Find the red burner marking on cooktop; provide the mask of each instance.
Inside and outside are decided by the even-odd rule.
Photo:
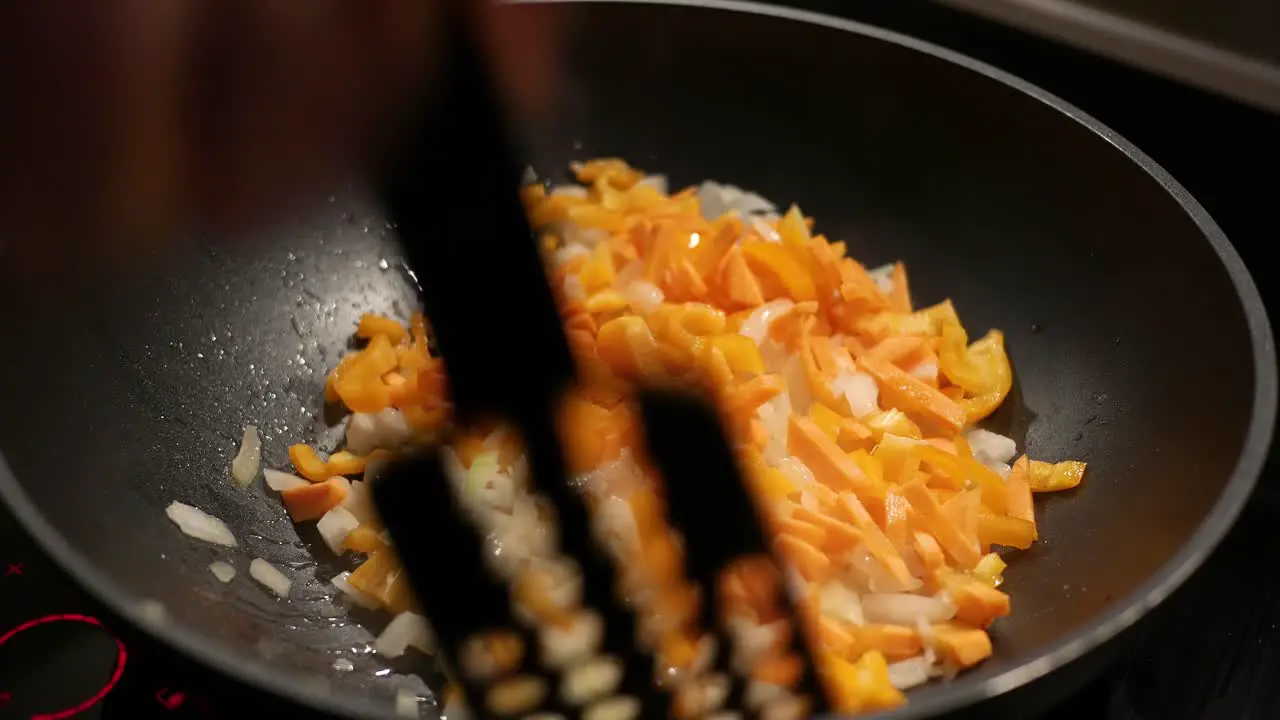
[[[24,563],[9,563],[7,565],[5,575],[8,576],[20,576],[23,572]]]
[[[83,712],[99,702],[109,694],[119,681],[123,672],[127,659],[127,651],[123,642],[113,636],[117,646],[115,667],[111,677],[104,686],[86,700],[72,707],[53,712],[33,715],[30,720],[61,720]],[[59,622],[80,622],[95,626],[110,634],[100,621],[92,617],[79,614],[53,614],[25,622],[0,635],[0,648],[19,633],[43,625]],[[5,698],[11,697],[9,693],[4,693]]]

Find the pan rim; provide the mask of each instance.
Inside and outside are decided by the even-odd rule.
[[[767,5],[749,0],[505,0],[512,4],[605,3],[702,8],[770,17],[829,28],[899,45],[975,72],[1021,92],[1062,113],[1116,148],[1159,184],[1199,228],[1229,276],[1243,310],[1252,345],[1255,389],[1247,433],[1226,487],[1193,536],[1140,587],[1118,602],[1095,623],[1046,648],[1030,661],[985,680],[958,678],[945,693],[913,702],[902,708],[867,716],[869,720],[915,720],[966,707],[1030,683],[1084,656],[1127,628],[1169,596],[1203,563],[1234,523],[1251,494],[1265,462],[1273,435],[1277,406],[1277,370],[1273,335],[1265,308],[1252,277],[1229,240],[1198,201],[1155,161],[1095,118],[1066,101],[1007,72],[954,51],[891,30],[810,11]],[[74,579],[113,612],[185,656],[247,686],[288,699],[301,706],[358,717],[382,717],[381,713],[367,700],[315,692],[317,688],[297,682],[292,674],[271,673],[269,664],[236,653],[187,628],[155,619],[138,599],[92,565],[40,514],[13,474],[6,460],[0,455],[0,494],[21,527]]]

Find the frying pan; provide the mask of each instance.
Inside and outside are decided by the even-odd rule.
[[[588,156],[618,155],[683,185],[711,177],[749,187],[781,203],[796,201],[867,264],[905,259],[920,303],[951,297],[974,335],[996,326],[1006,332],[1018,386],[989,426],[1014,437],[1035,457],[1086,460],[1091,468],[1083,488],[1040,505],[1042,541],[1015,559],[1006,575],[1015,613],[994,627],[995,657],[953,681],[913,690],[908,707],[883,716],[906,720],[974,708],[989,717],[1033,713],[1073,689],[1115,652],[1115,639],[1187,578],[1227,530],[1250,493],[1271,437],[1278,390],[1271,332],[1255,287],[1228,241],[1198,203],[1147,156],[1079,110],[1000,71],[910,38],[826,17],[744,2],[577,2],[566,90],[554,118],[525,124],[532,164],[547,173]],[[315,709],[359,717],[389,715],[395,690],[404,684],[426,695],[422,683],[367,651],[379,620],[346,612],[324,581],[343,568],[305,529],[296,529],[260,487],[239,491],[228,482],[228,466],[246,422],[262,427],[265,465],[285,467],[287,444],[303,439],[331,448],[342,432],[319,412],[323,381],[363,311],[408,314],[416,297],[412,272],[398,260],[396,239],[357,182],[254,237],[206,244],[167,262],[168,273],[126,286],[94,288],[75,302],[55,302],[5,287],[0,389],[9,409],[0,420],[0,494],[29,531],[68,571],[122,617],[214,670]],[[228,552],[182,537],[162,512],[173,499],[200,507],[228,521],[241,546]],[[252,556],[283,566],[296,579],[293,600],[278,602],[243,576]],[[230,559],[243,573],[224,587],[205,569],[214,559]],[[524,3],[509,12],[545,11]]]

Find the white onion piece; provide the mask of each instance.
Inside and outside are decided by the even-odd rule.
[[[697,195],[700,210],[703,217],[709,221],[715,221],[730,209],[729,199],[723,187],[712,181],[708,180],[703,182],[699,187]]]
[[[552,196],[563,196],[584,198],[588,197],[588,189],[580,185],[571,184],[553,186],[548,193]]]
[[[369,609],[377,609],[381,606],[377,599],[366,594],[351,585],[348,579],[351,573],[344,571],[336,576],[330,581],[336,588],[342,592],[344,596],[356,604]]]
[[[306,486],[312,483],[291,473],[269,468],[263,469],[265,481],[268,487],[273,490],[279,492]]]
[[[878,288],[882,293],[887,294],[892,291],[893,285],[891,275],[895,265],[894,263],[889,263],[869,270],[868,273],[875,282]]]
[[[861,598],[863,614],[867,622],[900,625],[912,627],[921,619],[931,623],[937,623],[949,620],[955,615],[956,609],[955,605],[944,598],[902,593],[870,593]]]
[[[581,245],[573,244],[565,244],[558,248],[554,255],[554,260],[556,265],[563,265],[567,262],[575,258],[588,256],[590,252],[587,248]]]
[[[793,306],[794,302],[788,299],[778,299],[760,306],[750,314],[740,327],[739,333],[751,339],[758,345],[767,337],[770,324],[780,314]]]
[[[374,650],[389,658],[399,657],[411,646],[425,653],[433,652],[435,645],[433,633],[426,619],[421,615],[405,610],[395,616],[373,643]]]
[[[1001,476],[1001,478],[1007,480],[1011,471],[1011,466],[1005,463],[987,463],[986,466]]]
[[[538,175],[532,166],[526,166],[522,174],[521,184],[522,186],[531,185],[538,183]]]
[[[664,195],[668,193],[668,180],[665,175],[657,174],[650,174],[638,181],[637,185],[645,185],[653,188]]]
[[[837,580],[824,584],[819,593],[819,608],[823,614],[839,620],[857,625],[864,625],[866,621],[862,608],[861,600],[857,594]]]
[[[783,367],[781,374],[787,388],[793,413],[807,416],[811,408],[813,392],[802,361],[798,354],[791,356]]]
[[[930,360],[918,363],[909,372],[912,376],[930,383],[936,383],[939,371],[938,362]]]
[[[1007,464],[1017,455],[1017,442],[1011,438],[983,429],[975,428],[966,432],[965,436],[975,459],[988,466],[996,463]]]
[[[317,529],[325,543],[335,555],[342,555],[345,551],[342,544],[348,533],[360,525],[360,521],[348,510],[340,506],[331,509],[322,516],[317,523]]]
[[[396,693],[395,708],[397,715],[407,718],[419,718],[419,698],[413,691],[406,688],[399,688]]]
[[[236,571],[234,567],[227,563],[222,561],[216,561],[207,566],[211,573],[222,583],[228,583],[236,576]]]
[[[366,455],[376,448],[375,442],[377,430],[374,414],[369,413],[353,413],[347,424],[345,439],[345,445],[347,450],[357,455]]]
[[[663,302],[665,298],[663,291],[655,285],[646,281],[638,280],[628,285],[624,292],[624,297],[630,305],[642,314],[647,314],[656,310]]]
[[[223,521],[192,506],[174,501],[166,509],[166,514],[179,528],[184,534],[197,539],[223,546],[237,546],[236,539]]]
[[[344,508],[359,523],[367,523],[376,519],[374,507],[370,492],[369,480],[352,482],[349,487],[348,492],[339,507]]]
[[[256,425],[246,425],[243,431],[242,442],[238,452],[231,465],[232,478],[237,486],[244,488],[251,484],[260,467],[262,443]]]
[[[752,230],[756,232],[764,241],[779,244],[781,243],[781,236],[764,218],[752,215],[749,220]]]
[[[887,665],[890,682],[899,690],[906,690],[928,682],[930,675],[930,664],[924,656],[918,656]]]
[[[569,302],[580,302],[586,299],[587,294],[581,281],[577,275],[571,274],[567,274],[564,279],[562,288],[564,299]],[[583,246],[571,246],[580,248]]]
[[[767,439],[763,453],[764,460],[772,466],[776,466],[789,455],[788,448],[788,421],[792,408],[788,393],[784,391],[760,406],[757,410],[757,416],[765,426]]]
[[[280,598],[287,598],[291,589],[292,581],[277,568],[261,558],[255,558],[250,562],[249,571],[250,576]]]
[[[831,384],[832,390],[845,397],[855,418],[860,418],[879,410],[878,401],[878,387],[873,377],[865,373],[859,372],[842,372]]]
[[[797,457],[793,456],[788,456],[779,462],[776,467],[794,484],[798,486],[802,490],[813,484],[816,480],[813,471]]]
[[[902,593],[917,590],[923,583],[917,578],[913,577],[904,581],[897,578],[874,559],[864,545],[859,545],[846,556],[848,563],[852,565],[855,572],[855,577],[860,576],[862,586],[872,593]],[[865,615],[865,602],[867,596],[863,596],[864,610]]]
[[[376,435],[379,447],[393,449],[411,440],[414,434],[414,430],[408,421],[398,409],[392,408],[387,408],[374,415]]]

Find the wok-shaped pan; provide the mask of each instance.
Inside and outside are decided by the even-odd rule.
[[[1276,370],[1270,330],[1254,285],[1228,242],[1202,208],[1151,159],[1073,107],[990,67],[904,37],[837,20],[741,2],[577,3],[567,93],[553,122],[528,127],[535,167],[547,172],[587,156],[620,155],[681,185],[712,177],[755,189],[781,203],[796,201],[865,263],[906,260],[919,303],[952,297],[973,333],[1004,328],[1018,380],[1012,397],[990,423],[1038,457],[1083,459],[1091,466],[1083,488],[1041,505],[1042,541],[1016,559],[1006,575],[1015,613],[995,626],[996,655],[954,681],[921,687],[893,718],[927,717],[1004,695],[1004,710],[1032,711],[1068,690],[1106,657],[1100,649],[1178,586],[1225,533],[1250,492],[1270,440],[1276,404]],[[113,609],[186,654],[228,675],[321,710],[364,717],[389,712],[400,677],[366,649],[377,620],[346,614],[324,581],[343,568],[258,488],[240,491],[228,482],[228,466],[246,422],[263,428],[265,464],[284,467],[286,446],[300,439],[331,444],[341,436],[319,413],[323,382],[362,311],[407,312],[414,302],[413,281],[398,259],[394,236],[358,190],[345,189],[252,241],[218,245],[185,256],[165,279],[121,289],[89,303],[58,305],[6,288],[0,387],[9,409],[0,422],[0,494],[49,552]],[[241,546],[228,553],[183,537],[162,512],[173,499],[202,507],[229,522]],[[297,587],[289,602],[276,601],[242,576],[224,587],[205,568],[228,555],[241,570],[256,556],[293,570]],[[484,268],[457,268],[484,283]]]

